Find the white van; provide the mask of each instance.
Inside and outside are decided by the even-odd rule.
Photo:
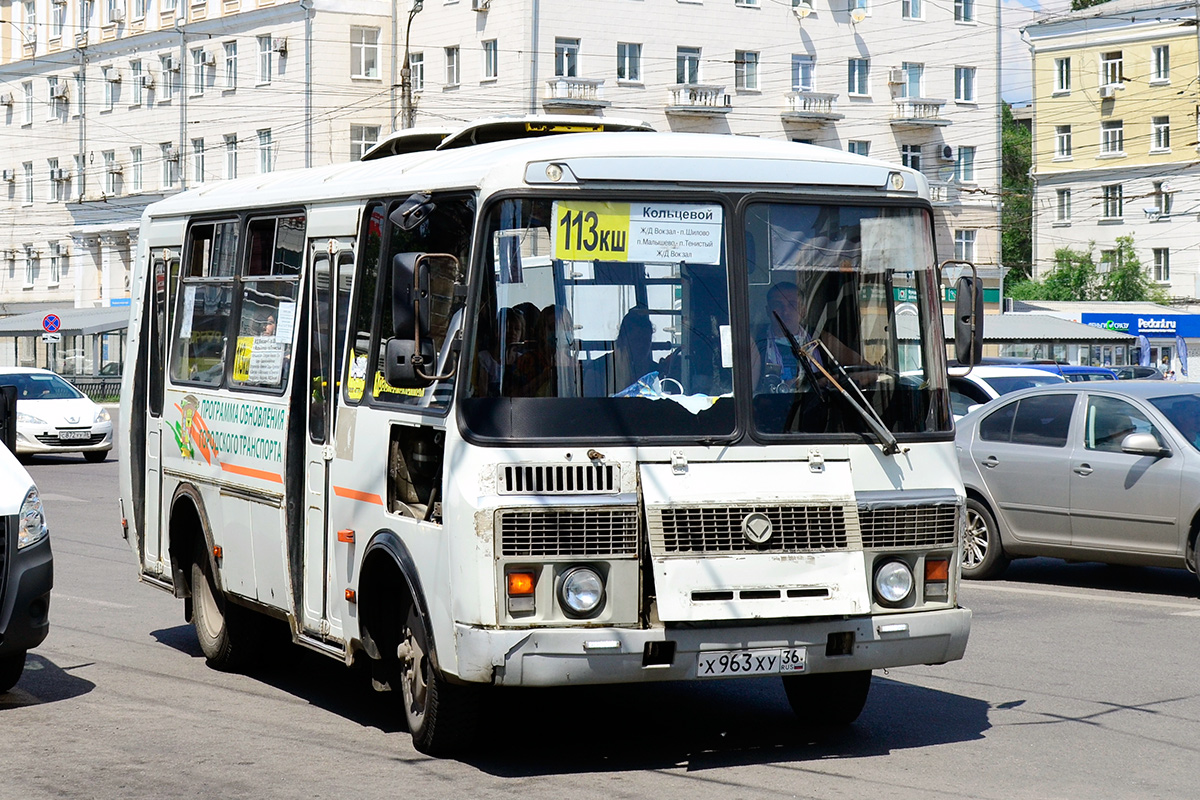
[[[31,477],[12,452],[15,443],[16,397],[13,387],[0,388],[0,412],[0,693],[7,692],[16,684],[23,672],[27,651],[39,645],[47,636],[50,593],[53,581],[53,565],[48,529],[39,493]]]

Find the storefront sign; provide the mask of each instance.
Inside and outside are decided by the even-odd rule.
[[[1143,335],[1150,339],[1172,338],[1179,336],[1187,338],[1200,337],[1200,315],[1176,315],[1170,314],[1158,315],[1082,313],[1080,321],[1085,325],[1134,336]]]

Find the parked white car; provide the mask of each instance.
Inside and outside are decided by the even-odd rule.
[[[0,367],[0,384],[17,386],[17,455],[79,452],[90,462],[104,462],[113,445],[112,424],[108,411],[95,403],[63,378],[47,370],[34,368]]]
[[[967,372],[965,367],[951,367],[949,371],[949,384],[953,414],[956,420],[967,414],[973,408],[1010,392],[1043,385],[1064,383],[1065,379],[1061,375],[1044,370],[1021,366],[983,365],[977,366]]]

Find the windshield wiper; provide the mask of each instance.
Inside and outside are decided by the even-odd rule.
[[[902,448],[881,418],[863,394],[861,390],[849,377],[841,364],[832,353],[819,339],[812,339],[805,345],[801,345],[784,323],[777,312],[772,312],[784,333],[794,356],[798,361],[808,365],[810,374],[812,369],[819,371],[841,394],[858,413],[879,441],[884,455],[893,455],[904,452],[908,449]],[[848,385],[853,389],[853,393],[847,390],[845,385],[836,379],[810,351],[819,348]]]

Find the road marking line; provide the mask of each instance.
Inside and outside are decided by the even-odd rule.
[[[57,592],[52,592],[52,601],[73,601],[107,608],[122,609],[130,609],[135,608],[135,606],[116,603],[94,599],[61,594]]]
[[[1172,615],[1179,616],[1185,616],[1200,617],[1200,610],[1194,610],[1192,611],[1180,612],[1176,612]]]
[[[960,588],[960,594],[967,593],[971,590],[980,589],[1017,594],[1025,594],[1050,597],[1060,597],[1072,599],[1138,605],[1167,608],[1186,609],[1186,613],[1200,617],[1200,610],[1195,603],[1186,604],[1184,603],[1098,594],[1088,594],[1051,590],[1034,589],[972,582],[969,586],[965,584]]]

